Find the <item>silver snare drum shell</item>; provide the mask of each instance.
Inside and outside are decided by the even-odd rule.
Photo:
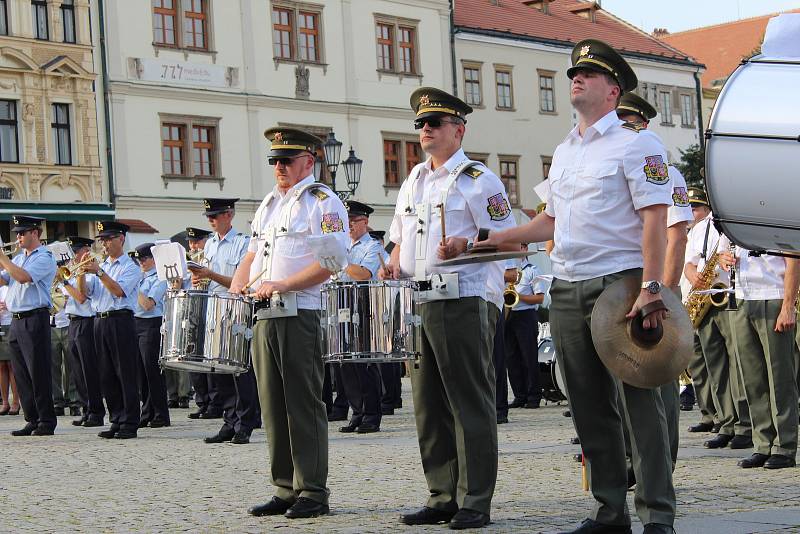
[[[797,194],[800,190],[797,178],[797,162],[800,155],[800,108],[797,104],[797,88],[800,83],[800,61],[757,56],[739,66],[727,81],[716,102],[707,131],[706,164],[706,186],[715,219],[733,242],[749,250],[773,250],[800,251],[800,211],[797,206]]]
[[[183,290],[169,293],[165,299],[160,363],[163,368],[203,373],[238,374],[248,371],[250,365],[250,348],[252,336],[253,306],[251,299],[234,295],[216,294],[193,290]]]
[[[400,281],[388,280],[384,281],[333,282],[323,285],[321,290],[323,305],[322,323],[323,339],[323,358],[324,362],[355,363],[382,363],[415,360],[419,357],[420,337],[421,328],[416,299],[416,282],[404,280]]]

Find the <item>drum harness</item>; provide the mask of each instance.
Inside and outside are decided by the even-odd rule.
[[[458,273],[436,273],[426,276],[427,242],[427,229],[430,225],[432,207],[440,208],[442,213],[446,215],[446,205],[448,195],[460,174],[478,163],[465,158],[450,172],[441,189],[439,205],[432,205],[426,202],[415,203],[414,195],[421,166],[411,178],[411,184],[408,190],[405,213],[417,216],[416,231],[417,235],[416,239],[415,268],[414,279],[419,285],[419,297],[421,302],[454,299],[459,298]]]
[[[270,223],[261,235],[265,238],[263,257],[266,264],[261,280],[271,280],[272,274],[274,246],[278,238],[294,235],[306,235],[289,231],[293,208],[303,194],[312,189],[323,187],[320,183],[314,182],[294,191],[290,199],[281,209],[278,218],[278,224]],[[285,294],[274,293],[270,299],[256,304],[256,318],[260,320],[272,318],[297,316],[297,292],[293,291]],[[267,208],[275,198],[274,193],[270,193],[263,203],[263,209]]]

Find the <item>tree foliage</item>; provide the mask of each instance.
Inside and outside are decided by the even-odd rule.
[[[704,175],[705,155],[704,151],[698,143],[690,146],[685,150],[679,149],[681,157],[679,162],[675,163],[675,166],[683,175],[689,187],[704,187]]]

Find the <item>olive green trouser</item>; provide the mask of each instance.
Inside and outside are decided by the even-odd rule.
[[[687,368],[691,376],[692,384],[694,388],[695,396],[701,415],[700,423],[705,424],[713,424],[718,422],[716,410],[708,370],[706,366],[701,344],[696,331],[694,337],[694,351]]]
[[[326,486],[328,471],[328,428],[325,404],[322,399],[323,376],[321,316],[318,310],[299,310],[297,317],[258,320],[255,325],[252,346],[253,366],[257,381],[262,417],[268,443],[271,479],[277,497],[292,503],[299,497],[305,497],[327,505],[329,492]]]
[[[422,322],[420,366],[410,371],[420,454],[430,494],[426,506],[440,510],[454,511],[464,508],[489,514],[497,475],[498,455],[495,399],[495,372],[492,359],[493,326],[490,331],[486,300],[478,297],[468,297],[455,300],[441,300],[421,304],[419,308]]]
[[[185,371],[179,371],[171,369],[163,369],[169,400],[176,400],[184,398],[188,399],[191,394],[191,387],[189,373]]]
[[[720,424],[719,434],[732,436],[737,435],[750,436],[752,432],[749,409],[741,379],[736,347],[732,331],[732,313],[722,308],[712,306],[700,324],[697,331],[709,376],[709,380],[717,418]]]
[[[744,388],[749,406],[753,429],[752,434],[755,451],[762,454],[779,454],[794,458],[796,454],[798,435],[798,391],[796,379],[797,368],[796,353],[794,347],[795,329],[781,333],[773,331],[781,308],[782,300],[738,300],[738,310],[733,313],[733,330],[741,366]]]
[[[550,290],[552,303],[550,309],[551,331],[569,400],[572,417],[585,457],[591,490],[596,502],[591,518],[607,525],[629,525],[630,521],[626,500],[627,478],[623,425],[627,426],[631,437],[632,463],[637,482],[634,501],[637,513],[643,524],[652,523],[673,524],[676,505],[666,420],[662,398],[658,389],[643,389],[624,384],[610,374],[597,355],[591,337],[591,316],[595,302],[605,288],[624,276],[641,276],[640,268],[582,281],[571,282],[555,279]],[[620,412],[618,398],[626,408]]]

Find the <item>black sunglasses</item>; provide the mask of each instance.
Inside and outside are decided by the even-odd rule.
[[[434,118],[428,118],[418,119],[414,121],[414,129],[418,130],[423,128],[426,123],[432,128],[439,128],[444,123],[458,124],[458,122],[450,120],[444,120],[440,118]]]
[[[279,163],[285,166],[289,166],[296,160],[302,157],[308,156],[304,153],[303,155],[290,157],[272,157],[268,158],[268,165],[274,166]]]

